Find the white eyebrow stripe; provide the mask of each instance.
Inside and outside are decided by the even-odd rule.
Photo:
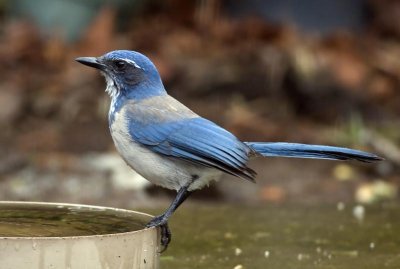
[[[138,65],[135,61],[125,58],[121,58],[120,60],[122,60],[136,67],[136,68],[143,69],[143,68]]]

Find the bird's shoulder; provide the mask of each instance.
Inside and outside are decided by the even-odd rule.
[[[140,125],[147,125],[163,123],[185,119],[195,118],[199,116],[187,107],[172,97],[168,95],[163,95],[161,96],[156,96],[148,98],[138,101],[127,101],[123,109],[123,113],[133,121]]]

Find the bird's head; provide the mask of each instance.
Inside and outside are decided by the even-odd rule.
[[[107,86],[106,90],[112,98],[114,98],[122,95],[129,98],[139,99],[159,94],[166,92],[165,91],[158,72],[154,64],[144,55],[135,51],[121,50],[115,50],[98,57],[82,57],[75,59],[80,63],[100,70],[105,77],[107,82]]]

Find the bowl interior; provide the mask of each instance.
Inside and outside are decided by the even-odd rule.
[[[144,229],[145,225],[151,218],[151,216],[143,213],[132,211],[113,208],[70,204],[48,203],[20,202],[0,202],[0,237],[61,237],[84,236],[124,233],[138,231]]]

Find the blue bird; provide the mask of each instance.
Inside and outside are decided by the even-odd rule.
[[[128,165],[145,178],[156,185],[177,191],[177,196],[166,211],[149,222],[146,227],[160,226],[161,230],[161,244],[166,248],[170,242],[171,234],[167,224],[168,219],[192,192],[201,188],[216,180],[225,173],[253,182],[257,173],[248,166],[249,159],[257,157],[288,157],[339,160],[356,160],[364,162],[370,162],[382,160],[379,156],[369,153],[352,149],[328,146],[292,143],[242,142],[228,131],[214,123],[198,115],[168,94],[165,89],[155,65],[144,55],[134,51],[122,50],[116,50],[99,57],[82,57],[75,59],[80,63],[100,70],[106,80],[106,92],[111,96],[111,103],[109,113],[109,127],[116,148]]]

